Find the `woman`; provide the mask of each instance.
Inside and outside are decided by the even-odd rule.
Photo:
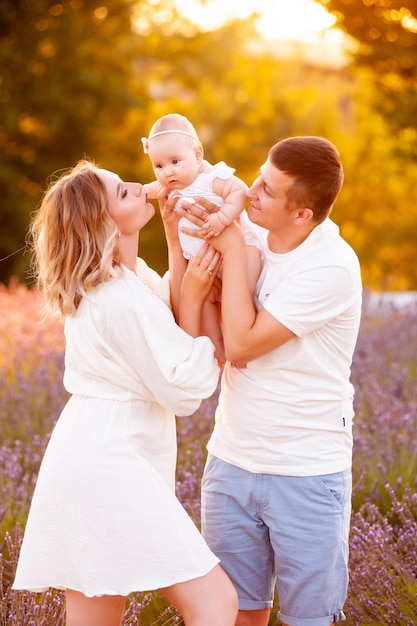
[[[180,611],[187,626],[233,626],[237,611],[236,595],[231,583],[174,494],[176,451],[175,415],[191,414],[215,389],[219,374],[209,338],[198,336],[202,306],[216,275],[207,268],[219,269],[220,255],[207,244],[196,256],[184,277],[180,307],[180,328],[175,322],[169,306],[169,285],[137,257],[140,230],[155,214],[140,183],[125,183],[115,174],[84,160],[49,186],[32,224],[36,271],[48,308],[65,316],[66,349],[64,383],[71,396],[55,427],[41,467],[26,528],[13,589],[27,589],[37,592],[53,587],[66,590],[66,626],[120,626],[128,593],[156,588]],[[164,216],[174,281],[184,272],[179,259],[173,212]]]

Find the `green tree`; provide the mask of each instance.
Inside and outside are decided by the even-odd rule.
[[[140,139],[157,116],[169,110],[183,110],[187,113],[201,110],[202,93],[215,94],[218,88],[217,81],[230,53],[234,58],[240,50],[238,25],[222,33],[200,33],[196,27],[179,17],[173,0],[54,0],[0,0],[0,183],[2,191],[0,245],[0,280],[6,282],[12,273],[24,279],[29,257],[22,253],[29,216],[39,201],[47,179],[52,173],[69,166],[85,155],[92,157],[103,166],[118,171],[125,179],[148,180],[152,175],[147,158],[141,156]],[[156,218],[141,236],[141,251],[156,268],[163,272],[166,259],[161,223]]]
[[[272,44],[266,45],[255,32],[254,18],[233,21],[214,31],[205,32],[179,16],[173,0],[54,0],[0,0],[0,181],[2,200],[0,207],[0,260],[22,247],[30,214],[36,207],[49,176],[86,155],[129,180],[149,181],[154,178],[148,157],[143,154],[140,137],[146,134],[156,118],[173,110],[188,116],[198,129],[209,161],[226,160],[249,185],[253,181],[271,145],[285,136],[308,134],[325,135],[339,147],[345,165],[346,181],[333,213],[344,235],[359,253],[366,286],[417,289],[417,271],[414,260],[417,233],[408,207],[417,183],[417,168],[410,159],[404,159],[404,146],[411,145],[406,133],[413,133],[412,121],[398,133],[392,131],[391,120],[385,112],[384,94],[375,83],[373,69],[328,68],[314,66],[305,58],[283,59]],[[141,233],[140,254],[161,273],[166,269],[166,247],[159,215]],[[24,279],[29,255],[14,254],[0,263],[0,281],[6,282],[13,273]],[[371,110],[379,96],[381,108]]]
[[[251,183],[270,145],[283,136],[297,132],[301,116],[307,115],[305,127],[324,127],[324,109],[313,102],[312,92],[306,99],[300,95],[304,90],[303,77],[294,64],[283,63],[272,53],[262,48],[251,19],[234,21],[215,31],[203,32],[179,16],[173,0],[108,0],[103,7],[98,0],[64,0],[55,4],[46,0],[0,0],[1,77],[0,90],[0,179],[3,190],[3,202],[0,209],[2,259],[22,247],[30,213],[37,205],[49,174],[73,163],[84,155],[92,157],[105,167],[116,170],[126,179],[150,180],[153,176],[147,157],[141,153],[140,136],[146,133],[157,116],[175,110],[189,116],[198,128],[209,160],[226,160],[235,166],[238,174]],[[166,253],[160,220],[156,218],[141,236],[141,254],[161,272],[166,268]],[[0,264],[0,280],[6,281],[13,272],[23,278],[29,255],[16,254]],[[302,115],[297,112],[296,102],[303,102]]]
[[[391,129],[388,120],[376,111],[371,114],[371,103],[376,99],[375,88],[369,76],[370,70],[362,70],[356,73],[356,79],[352,84],[346,112],[346,128],[336,140],[344,164],[345,182],[332,213],[333,218],[340,226],[342,234],[351,244],[357,253],[361,262],[364,285],[375,290],[415,290],[417,286],[417,270],[415,261],[417,248],[417,226],[414,213],[410,208],[417,184],[417,164],[414,160],[398,156],[398,137]]]
[[[2,190],[1,219],[1,244],[0,259],[6,257],[22,247],[29,215],[38,202],[47,177],[53,172],[71,165],[81,157],[103,151],[118,151],[118,129],[124,114],[133,104],[140,105],[130,86],[132,52],[131,17],[133,2],[129,0],[106,0],[105,7],[96,0],[0,0],[0,186]],[[28,259],[21,254],[2,260],[0,267],[0,279],[5,280],[12,271],[22,275]]]
[[[375,84],[375,97],[373,104],[376,111],[384,115],[394,132],[398,132],[401,140],[399,151],[406,156],[417,156],[417,150],[417,32],[417,0],[315,0],[338,18],[335,25],[354,39],[356,45],[352,46],[353,58],[357,66],[371,70],[368,76]]]

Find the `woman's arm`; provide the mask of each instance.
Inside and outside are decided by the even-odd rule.
[[[184,274],[187,267],[187,261],[184,257],[178,236],[178,222],[181,216],[174,210],[175,205],[178,198],[174,197],[168,198],[165,189],[158,197],[159,206],[164,228],[167,244],[171,306],[177,323],[179,319],[179,309],[181,286]]]
[[[180,294],[179,307],[179,323],[180,327],[193,337],[197,337],[201,335],[201,317],[203,304],[214,285],[217,290],[221,288],[220,281],[217,276],[221,263],[221,254],[205,241],[196,256],[188,262],[187,269],[183,277]]]
[[[202,241],[202,246],[196,257],[188,262],[183,255],[178,236],[178,222],[181,216],[174,209],[177,198],[167,198],[166,194],[161,194],[158,199],[166,237],[168,249],[169,274],[171,306],[177,323],[189,334],[197,338],[201,333],[201,312],[203,304],[214,284],[221,262],[221,255],[210,246]]]

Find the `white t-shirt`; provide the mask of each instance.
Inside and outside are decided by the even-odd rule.
[[[351,247],[340,237],[338,227],[328,219],[315,228],[306,240],[296,249],[286,254],[275,254],[268,249],[266,230],[263,245],[263,268],[258,282],[256,296],[258,310],[263,307],[297,336],[277,349],[248,363],[246,369],[237,369],[225,366],[214,431],[208,445],[209,452],[225,461],[252,472],[302,476],[333,473],[350,467],[352,453],[353,387],[350,381],[350,368],[360,322],[362,286],[358,259]]]

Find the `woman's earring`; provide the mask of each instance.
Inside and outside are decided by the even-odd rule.
[[[121,236],[121,232],[119,231],[118,230],[116,237],[119,239]]]

